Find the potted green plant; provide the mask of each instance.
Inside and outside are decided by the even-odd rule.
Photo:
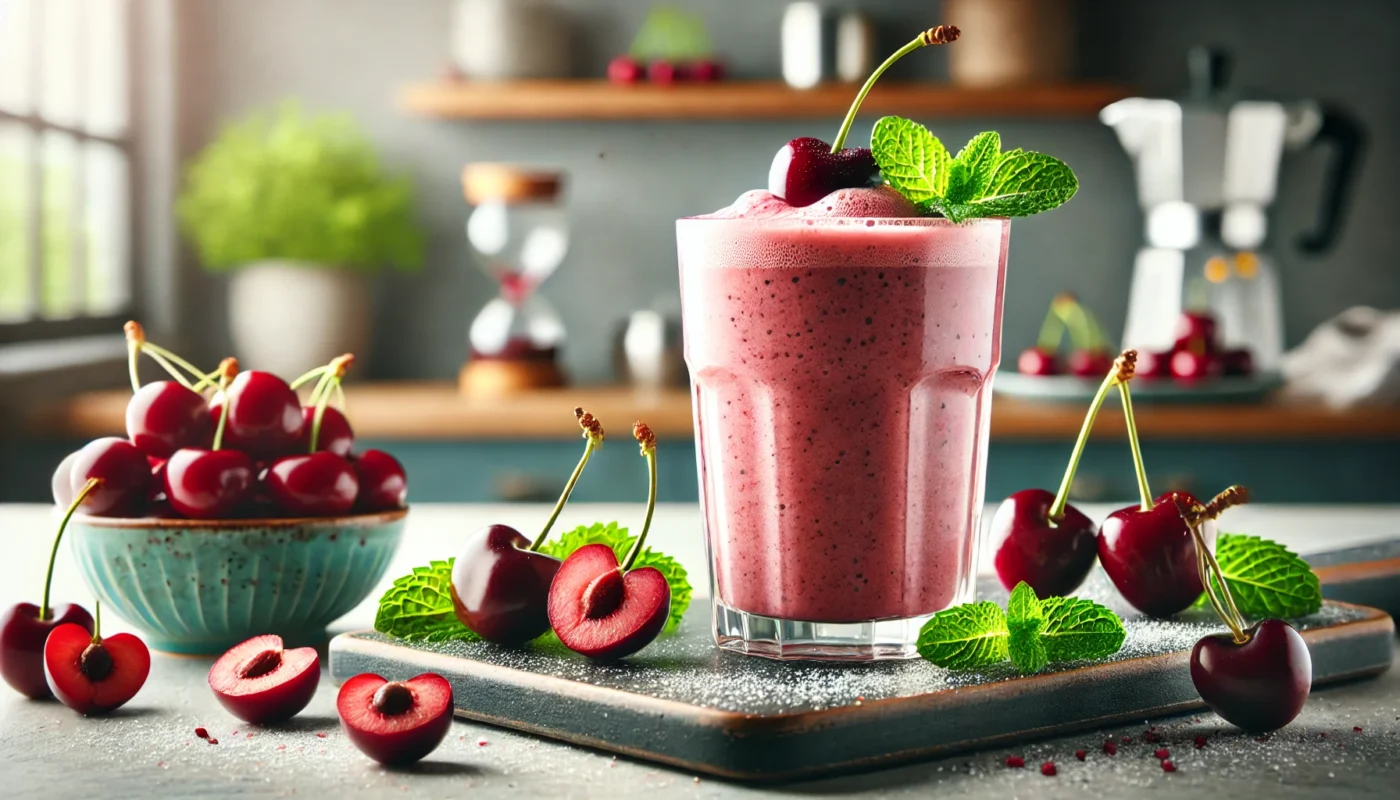
[[[236,352],[247,367],[293,375],[344,352],[365,353],[370,340],[372,313],[368,278],[383,267],[412,270],[421,264],[422,235],[412,218],[412,186],[406,179],[386,174],[371,143],[347,115],[307,115],[294,103],[287,103],[272,112],[260,112],[227,126],[188,166],[176,213],[207,271],[232,273],[228,295],[231,332]]]

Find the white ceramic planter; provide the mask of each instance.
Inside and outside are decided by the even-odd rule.
[[[241,368],[274,372],[288,380],[343,353],[351,352],[361,359],[367,358],[373,320],[367,276],[362,273],[293,261],[265,260],[234,271],[228,292],[231,335]]]

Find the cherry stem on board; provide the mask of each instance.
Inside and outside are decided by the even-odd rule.
[[[1128,381],[1124,380],[1118,384],[1127,433],[1129,440],[1140,497],[1140,511],[1146,512],[1151,510],[1153,502],[1142,455]],[[1124,355],[1131,352],[1135,361],[1136,351],[1125,351]]]
[[[332,360],[327,366],[311,397],[315,407],[310,438],[310,453],[314,454],[317,450],[325,411],[332,393],[332,389],[339,389],[341,381],[354,360],[353,354],[347,353]]]
[[[39,609],[39,620],[43,621],[47,619],[50,612],[49,604],[52,578],[60,543],[69,522],[77,509],[90,493],[102,483],[100,478],[89,478],[83,487],[76,495],[66,510],[59,527],[52,546],[47,568],[42,599]]]
[[[1237,606],[1227,584],[1220,566],[1205,540],[1200,528],[1203,522],[1217,518],[1225,509],[1248,502],[1249,498],[1248,490],[1239,486],[1232,486],[1219,494],[1204,506],[1189,504],[1180,497],[1174,497],[1174,502],[1193,539],[1197,552],[1198,574],[1208,601],[1230,630],[1236,644],[1243,644],[1251,638],[1245,631],[1246,621]]]
[[[1048,519],[1052,524],[1060,522],[1064,517],[1070,491],[1081,456],[1095,423],[1096,417],[1111,388],[1116,385],[1122,385],[1132,378],[1135,369],[1136,351],[1128,350],[1121,354],[1114,364],[1112,369],[1101,384],[1093,398],[1073,448],[1066,471],[1048,513]]]
[[[219,381],[218,388],[218,393],[222,395],[223,401],[220,407],[220,416],[212,442],[212,451],[221,449],[231,403],[227,390],[229,384],[238,372],[238,361],[234,358],[230,357],[223,360],[220,364],[217,372]]]
[[[649,478],[649,485],[647,507],[643,528],[641,533],[628,552],[620,568],[624,574],[631,569],[642,552],[653,518],[656,501],[657,488],[656,439],[654,432],[645,423],[638,421],[634,426],[633,433],[640,446],[641,454],[647,459]]]
[[[949,25],[940,25],[923,32],[915,39],[902,47],[877,67],[860,89],[845,118],[832,145],[831,152],[835,153],[843,149],[844,143],[860,108],[866,97],[882,74],[903,57],[909,53],[926,46],[946,44],[955,41],[960,34],[959,28]]]
[[[583,455],[573,471],[543,528],[531,545],[529,551],[538,551],[544,544],[552,527],[569,499],[592,454],[604,441],[605,433],[599,420],[581,407],[576,407],[574,411],[576,419],[583,431],[582,435],[585,440],[585,447]]]

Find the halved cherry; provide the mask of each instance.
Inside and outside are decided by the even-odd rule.
[[[44,660],[46,679],[54,695],[65,705],[85,715],[108,713],[123,705],[135,696],[147,679],[151,663],[149,651],[144,643],[134,635],[124,633],[105,638],[90,632],[80,624],[68,623],[55,627],[45,643]]]
[[[319,657],[315,649],[310,647],[286,650],[280,636],[268,634],[254,637],[229,649],[213,664],[208,675],[208,682],[216,697],[228,712],[247,722],[259,724],[287,720],[303,710],[312,699],[319,683],[320,671]]]
[[[400,682],[391,682],[381,676],[367,673],[352,677],[341,687],[337,699],[337,711],[348,737],[355,746],[372,759],[386,765],[401,766],[421,760],[441,743],[450,728],[453,711],[453,692],[450,683],[439,675],[428,673]]]

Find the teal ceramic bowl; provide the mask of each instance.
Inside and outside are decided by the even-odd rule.
[[[401,538],[408,509],[389,512],[332,518],[261,520],[128,519],[85,516],[74,517],[66,535],[82,576],[97,599],[142,632],[148,646],[167,652],[204,655],[217,654],[253,635],[279,633],[291,647],[324,641],[326,626],[352,609],[369,594],[383,576]]]

